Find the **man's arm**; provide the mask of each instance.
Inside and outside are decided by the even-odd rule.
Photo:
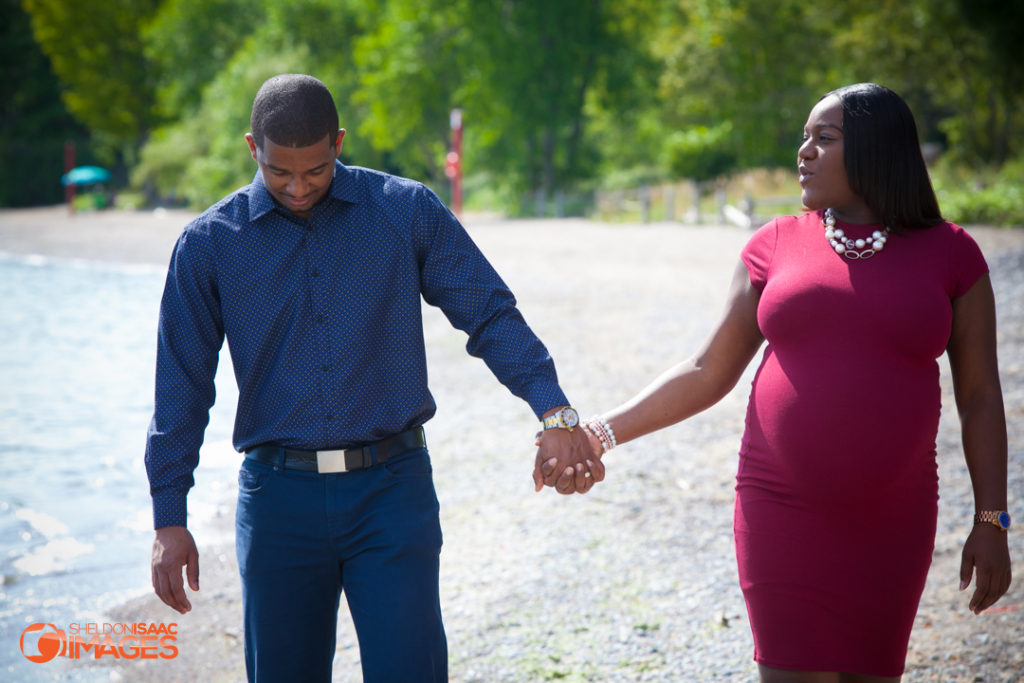
[[[148,432],[145,461],[153,504],[155,536],[152,553],[152,579],[154,590],[163,602],[182,613],[192,608],[185,594],[182,568],[186,571],[189,587],[198,591],[199,566],[196,545],[186,526],[187,515],[186,500],[188,491],[194,483],[193,472],[198,463],[198,453],[215,395],[214,380],[223,333],[211,259],[204,243],[204,234],[190,233],[187,228],[174,249],[161,304],[159,321],[154,415]]]
[[[529,327],[517,307],[513,294],[461,225],[434,194],[423,188],[424,192],[413,227],[413,238],[421,273],[421,290],[425,300],[443,311],[453,326],[468,334],[467,351],[485,362],[496,378],[514,394],[527,402],[540,419],[569,403],[559,385],[554,364],[545,346]],[[577,429],[575,434],[559,429],[563,434],[554,435],[541,446],[534,472],[535,485],[555,486],[565,474],[566,482],[557,487],[562,493],[585,492],[603,478],[603,466],[587,467],[587,438]],[[541,457],[545,460],[555,459],[554,474],[538,476]]]

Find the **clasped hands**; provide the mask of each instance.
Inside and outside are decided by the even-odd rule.
[[[536,491],[540,491],[544,486],[552,486],[559,494],[585,493],[605,478],[605,468],[601,459],[603,450],[598,440],[582,428],[570,430],[558,428],[553,428],[537,433],[536,444],[538,448],[533,475]]]

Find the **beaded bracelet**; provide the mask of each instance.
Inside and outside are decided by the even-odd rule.
[[[584,423],[586,428],[596,436],[600,442],[604,452],[610,451],[617,445],[614,434],[608,422],[599,416],[595,416]]]
[[[613,430],[610,424],[602,417],[598,417],[597,419],[608,435],[611,446],[613,448],[617,446],[617,441]]]

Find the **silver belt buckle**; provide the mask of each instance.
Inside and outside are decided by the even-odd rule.
[[[338,473],[347,471],[344,450],[325,450],[323,451],[317,451],[317,469],[318,473]]]

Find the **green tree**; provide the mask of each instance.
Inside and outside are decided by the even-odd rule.
[[[585,133],[604,90],[604,101],[623,111],[629,107],[631,88],[638,82],[624,75],[629,66],[637,64],[645,48],[630,39],[639,32],[633,12],[653,12],[656,3],[632,1],[617,4],[600,0],[564,0],[556,3],[519,0],[496,3],[485,0],[466,0],[466,21],[473,31],[468,62],[473,68],[466,76],[467,120],[474,122],[475,158],[520,189],[538,191],[543,198],[595,173],[601,153]]]
[[[63,95],[67,110],[92,131],[94,139],[106,144],[116,155],[130,158],[147,134],[153,119],[154,94],[148,78],[148,67],[141,40],[141,28],[158,6],[158,0],[112,0],[102,3],[83,3],[76,0],[23,0],[23,7],[31,18],[32,32],[64,87]]]
[[[240,30],[238,18],[259,16],[259,8],[244,0],[162,0],[156,12],[143,23],[141,33],[144,54],[153,68],[153,76],[151,80],[160,110],[167,117],[180,118],[187,112],[194,111],[201,101],[203,89],[225,68],[250,35],[249,30]]]
[[[673,176],[692,180],[699,183],[711,181],[724,175],[734,168],[735,160],[730,142],[732,122],[726,121],[712,128],[697,126],[684,131],[679,131],[669,136],[666,147],[668,151],[669,169]]]
[[[727,120],[734,127],[731,138],[738,167],[745,168],[791,164],[795,157],[801,130],[810,106],[829,82],[833,82],[839,57],[828,50],[829,9],[796,0],[735,0],[727,3],[710,0],[677,0],[673,19],[666,24],[654,48],[666,64],[660,84],[666,124],[675,129],[687,129],[697,125],[712,128]]]
[[[184,76],[187,88],[169,81],[165,92],[190,92],[189,96],[165,100],[176,102],[177,115],[173,122],[159,128],[142,151],[140,162],[132,174],[133,184],[161,196],[178,200],[198,208],[209,204],[251,180],[256,171],[243,138],[248,131],[253,96],[266,79],[279,73],[300,72],[316,75],[330,87],[338,103],[343,126],[357,78],[351,54],[351,43],[362,33],[361,21],[374,13],[366,2],[341,3],[329,0],[262,0],[259,6],[250,8],[247,15],[254,19],[249,33],[206,81],[193,81],[194,75]],[[371,165],[379,160],[370,144],[346,135],[344,153]],[[180,16],[160,13],[147,28],[147,35],[154,38],[172,33]],[[205,42],[190,42],[191,50],[182,51],[179,58],[187,63],[204,58]],[[207,18],[213,22],[235,21],[228,14],[218,10]]]
[[[0,206],[25,206],[60,203],[64,198],[60,178],[64,171],[63,150],[66,141],[78,142],[79,156],[87,159],[87,131],[68,114],[62,102],[60,85],[47,59],[33,39],[28,16],[23,10],[19,0],[0,0]]]
[[[903,95],[914,110],[926,140],[944,141],[955,158],[974,166],[997,165],[1021,153],[1019,140],[1024,132],[1024,86],[1018,37],[1023,13],[1017,3],[1002,3],[994,14],[990,3],[973,0],[889,0],[871,2],[859,0],[844,5],[848,14],[837,26],[832,38],[835,53],[843,56],[858,79],[883,83]]]
[[[792,164],[807,110],[822,93],[854,81],[876,81],[893,87],[911,103],[926,140],[945,142],[955,158],[974,166],[996,165],[1020,156],[1024,125],[1024,57],[1016,34],[1024,9],[991,0],[864,0],[811,4],[796,0],[397,0],[125,0],[88,7],[71,0],[23,0],[35,36],[60,79],[67,108],[90,130],[94,142],[129,151],[149,137],[135,175],[138,184],[203,205],[251,179],[254,168],[240,137],[247,131],[252,95],[264,78],[282,71],[310,72],[325,81],[335,95],[346,135],[343,160],[442,184],[451,108],[462,108],[465,122],[463,154],[466,169],[521,198],[529,192],[546,199],[557,191],[584,188],[609,177],[654,179],[672,177],[693,161],[693,130],[714,132],[700,137],[702,159],[715,161],[715,170]]]
[[[354,42],[352,58],[357,69],[358,79],[352,102],[363,116],[352,132],[362,137],[406,174],[440,185],[444,183],[444,159],[450,145],[450,110],[462,104],[466,71],[465,57],[471,32],[463,20],[463,7],[457,2],[430,0],[393,0],[381,7],[372,26]]]

